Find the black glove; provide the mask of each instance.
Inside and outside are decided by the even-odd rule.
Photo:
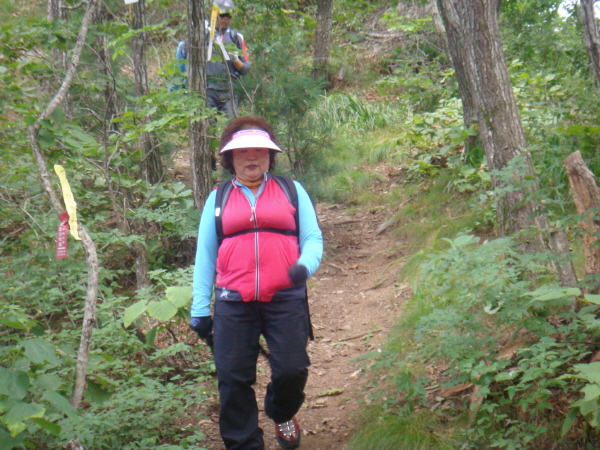
[[[192,317],[189,326],[193,330],[197,333],[199,337],[206,340],[210,336],[212,337],[213,320],[212,320],[211,316],[206,316],[202,317]]]
[[[299,286],[305,283],[309,275],[308,270],[305,266],[299,264],[295,264],[289,269],[288,274],[293,285],[295,286]]]

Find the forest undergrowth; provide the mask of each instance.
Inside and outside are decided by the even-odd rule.
[[[251,45],[252,71],[243,81],[241,112],[263,115],[273,124],[285,152],[276,169],[302,181],[318,204],[333,205],[329,217],[335,223],[339,208],[360,222],[366,234],[382,233],[403,245],[400,257],[395,246],[386,257],[385,317],[397,323],[376,348],[370,343],[374,326],[361,323],[360,353],[345,341],[334,346],[323,336],[322,348],[352,355],[361,373],[360,411],[349,435],[327,442],[331,450],[342,441],[347,450],[456,449],[520,449],[591,450],[600,447],[600,364],[598,279],[584,271],[583,233],[563,166],[564,159],[578,149],[593,174],[600,173],[598,106],[576,10],[560,16],[555,0],[503,2],[500,18],[507,65],[536,173],[523,183],[538,183],[530,198],[549,219],[552,229],[566,232],[571,252],[561,255],[522,252],[522,243],[535,237],[537,229],[499,238],[496,206],[504,194],[523,188],[512,181],[522,166],[518,157],[505,172],[489,172],[476,126],[464,127],[459,89],[429,2],[336,1],[330,79],[315,79],[310,72],[311,42],[314,34],[316,5],[306,2],[239,0],[237,21]],[[77,213],[99,250],[98,302],[83,401],[75,407],[71,402],[86,292],[85,252],[76,240],[68,239],[68,258],[56,259],[55,240],[59,223],[43,187],[27,134],[67,71],[59,62],[67,59],[84,11],[74,4],[67,20],[47,21],[45,2],[21,3],[1,0],[3,23],[0,29],[0,140],[2,147],[0,174],[0,267],[0,450],[57,449],[76,439],[86,449],[180,449],[217,445],[215,436],[206,436],[215,413],[214,366],[210,354],[193,340],[187,329],[198,215],[188,175],[174,163],[187,148],[188,123],[206,114],[202,100],[185,90],[169,91],[178,78],[173,47],[185,34],[185,5],[164,0],[149,6],[148,23],[142,32],[131,30],[131,9],[108,0],[106,17],[97,17],[65,104],[41,122],[37,139],[48,169],[63,165],[78,205]],[[132,74],[132,41],[144,34],[152,60],[148,94],[137,97]],[[138,144],[152,133],[162,171],[156,181],[149,178],[148,157]],[[559,286],[553,266],[573,260],[580,284],[567,288]],[[361,264],[324,260],[327,269],[352,274]],[[357,235],[350,233],[344,242],[362,262]],[[315,413],[322,423],[308,422],[312,431],[324,428],[329,417]],[[373,215],[381,219],[379,232],[366,226]],[[347,330],[324,320],[333,336]],[[493,190],[492,179],[504,180],[504,189]],[[398,308],[394,299],[408,296],[406,305]],[[368,275],[384,279],[373,266]],[[214,133],[226,122],[221,117]]]

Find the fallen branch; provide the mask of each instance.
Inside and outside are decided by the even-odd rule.
[[[358,339],[360,339],[378,332],[380,331],[376,330],[375,331],[371,331],[354,336],[338,340],[339,342],[343,342]]]

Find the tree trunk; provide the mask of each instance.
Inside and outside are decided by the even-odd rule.
[[[585,218],[579,224],[581,229],[585,230],[583,237],[585,257],[585,273],[591,275],[598,276],[600,273],[600,247],[598,243],[598,236],[600,232],[600,223],[596,218],[600,204],[600,191],[596,184],[594,175],[588,168],[581,156],[580,151],[576,151],[564,160],[564,165],[566,169],[577,212]],[[599,284],[590,289],[592,293],[600,293],[600,284]]]
[[[330,55],[332,27],[332,20],[333,0],[317,0],[317,23],[314,37],[313,50],[313,61],[312,76],[315,78],[328,78],[328,74]]]
[[[566,241],[561,231],[550,231],[547,215],[538,213],[537,204],[528,197],[538,189],[533,163],[530,154],[524,150],[526,141],[505,61],[498,23],[499,2],[482,0],[437,0],[448,36],[448,47],[464,81],[461,93],[466,89],[466,95],[472,97],[476,108],[480,135],[490,171],[504,172],[502,176],[494,175],[492,181],[495,191],[503,193],[497,196],[497,219],[500,236],[506,236],[533,229],[534,240],[523,240],[523,251],[560,251]],[[577,282],[572,263],[570,260],[555,265],[562,285],[571,286]],[[512,162],[517,162],[512,166],[508,164]]]
[[[108,145],[108,135],[117,131],[118,127],[113,121],[117,113],[116,81],[114,75],[111,55],[108,46],[109,40],[105,33],[99,32],[95,34],[97,60],[100,67],[100,72],[104,79],[104,91],[105,107],[103,125],[103,131],[104,143],[105,149]],[[106,24],[108,17],[108,12],[103,2],[98,7],[94,16],[94,25],[99,26]]]
[[[131,45],[134,77],[134,89],[136,97],[140,98],[148,95],[149,89],[146,60],[145,55],[147,36],[146,32],[140,32],[133,37]],[[144,157],[141,163],[145,179],[150,183],[157,183],[161,180],[163,171],[158,142],[154,133],[142,132],[140,135],[140,144]],[[145,0],[140,0],[132,5],[132,29],[139,30],[145,26]],[[147,116],[142,119],[142,126],[148,123],[152,120],[152,116]]]
[[[62,82],[62,78],[67,71],[69,64],[67,50],[62,50],[57,47],[53,47],[51,59],[55,75],[50,83],[42,87],[42,92],[46,94],[56,91]],[[66,23],[68,18],[66,4],[65,0],[48,0],[47,15],[48,22],[52,22],[56,21]],[[63,102],[63,109],[67,120],[72,120],[73,116],[73,110],[68,92]]]
[[[451,24],[453,25],[445,28],[447,53],[455,71],[455,75],[458,83],[463,110],[463,119],[464,127],[468,128],[478,123],[478,119],[476,102],[469,84],[469,76],[466,57],[461,50],[461,37],[458,31],[459,24]],[[467,157],[475,146],[477,142],[477,136],[469,136],[465,142],[465,149]],[[436,9],[439,14],[442,6],[438,5]]]
[[[62,213],[65,209],[51,182],[46,163],[40,146],[37,141],[43,121],[49,118],[65,98],[72,82],[81,54],[96,5],[97,0],[89,0],[86,12],[83,18],[71,61],[65,77],[58,91],[33,125],[29,126],[29,139],[42,182],[54,209],[57,214]],[[75,381],[70,403],[74,408],[78,408],[81,402],[84,390],[93,328],[95,321],[95,313],[98,288],[98,262],[96,248],[94,243],[83,226],[78,223],[82,245],[85,251],[88,275],[85,306],[80,343],[77,360]]]
[[[597,24],[594,12],[594,0],[581,0],[581,17],[583,24],[586,47],[596,78],[596,87],[600,92],[600,40],[598,32]]]
[[[205,4],[204,0],[188,0],[187,4],[188,14],[187,28],[188,38],[188,67],[189,75],[188,82],[190,91],[201,98],[206,98],[206,36],[204,10],[205,12]],[[201,209],[213,186],[212,177],[212,156],[208,139],[208,119],[197,120],[189,119],[189,134],[190,164],[192,185],[195,207]]]

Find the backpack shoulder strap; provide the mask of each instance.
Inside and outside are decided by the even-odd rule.
[[[285,176],[281,176],[273,175],[273,179],[277,182],[284,192],[292,205],[295,209],[294,217],[296,226],[296,236],[300,236],[299,215],[299,206],[298,195],[296,186],[294,182],[291,178]]]
[[[238,40],[238,32],[235,30],[230,28],[229,30],[231,39],[236,46],[240,47]]]
[[[216,194],[215,203],[215,224],[218,243],[219,247],[221,245],[224,236],[222,222],[222,212],[225,205],[233,188],[232,180],[228,180],[222,182],[218,185]]]

